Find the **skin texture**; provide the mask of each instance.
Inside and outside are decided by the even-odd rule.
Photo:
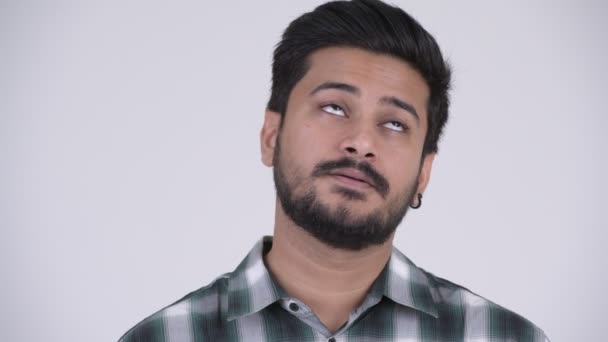
[[[405,195],[414,191],[423,193],[429,180],[434,154],[422,156],[422,150],[427,127],[427,105],[429,89],[421,75],[406,63],[391,56],[372,53],[355,48],[334,47],[318,50],[309,56],[310,68],[306,74],[295,86],[290,96],[286,113],[282,120],[279,113],[267,110],[260,136],[263,164],[276,167],[275,148],[280,137],[280,166],[294,194],[303,195],[314,188],[320,202],[334,212],[347,209],[346,222],[353,221],[375,212],[386,213],[403,204]],[[361,303],[371,285],[382,270],[391,254],[393,234],[386,241],[356,251],[332,247],[316,239],[288,218],[277,199],[275,215],[274,242],[271,250],[265,257],[266,264],[281,286],[292,296],[301,300],[310,307],[330,331],[336,331],[347,321],[349,312]],[[389,191],[383,194],[373,187],[342,176],[330,175],[319,177],[311,177],[314,167],[320,162],[339,159],[345,157],[367,162],[387,180]],[[331,88],[314,91],[327,82],[345,84],[355,87],[357,91]],[[388,97],[395,98],[413,107],[408,111],[390,101],[380,101]],[[354,192],[362,196],[346,196],[344,192]]]

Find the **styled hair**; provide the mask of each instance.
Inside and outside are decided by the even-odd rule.
[[[292,89],[303,78],[310,67],[308,56],[317,50],[330,47],[354,47],[375,53],[386,54],[399,58],[418,71],[427,83],[430,93],[427,105],[428,113],[428,127],[423,149],[423,155],[437,152],[439,140],[448,117],[450,79],[451,75],[450,67],[443,57],[436,41],[417,21],[400,8],[389,5],[377,0],[356,0],[352,1],[332,1],[319,6],[311,12],[302,15],[290,23],[274,51],[272,70],[272,81],[271,94],[267,108],[284,116]]]

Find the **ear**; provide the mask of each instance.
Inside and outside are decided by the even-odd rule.
[[[429,153],[423,157],[420,173],[418,177],[418,189],[417,193],[424,193],[430,179],[432,165],[436,155],[436,153]]]
[[[263,126],[260,132],[261,156],[263,164],[269,167],[273,166],[274,161],[273,160],[276,141],[280,127],[282,117],[281,114],[270,110],[266,110],[264,118]]]

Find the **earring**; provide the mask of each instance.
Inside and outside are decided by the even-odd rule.
[[[413,209],[417,209],[421,207],[422,201],[422,194],[420,193],[417,194],[418,199],[418,203],[419,204],[415,205],[410,204],[410,207]]]

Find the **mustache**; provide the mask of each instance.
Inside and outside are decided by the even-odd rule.
[[[313,177],[317,177],[329,174],[335,169],[348,168],[354,168],[362,172],[371,179],[373,187],[384,197],[388,194],[389,188],[389,184],[387,180],[367,162],[359,162],[347,157],[338,160],[322,162],[316,165],[312,173]]]

